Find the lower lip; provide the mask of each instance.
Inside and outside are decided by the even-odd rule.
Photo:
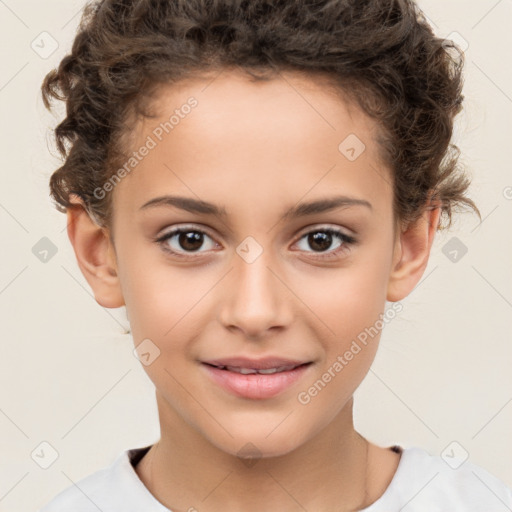
[[[243,374],[222,369],[203,363],[202,365],[214,381],[227,391],[241,397],[253,399],[263,399],[272,398],[291,386],[308,372],[311,363],[297,367],[292,370],[285,371],[272,374]]]

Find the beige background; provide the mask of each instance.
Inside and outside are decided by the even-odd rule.
[[[82,0],[0,1],[1,57],[0,88],[2,185],[0,192],[2,260],[0,267],[0,303],[2,334],[0,365],[0,511],[33,511],[71,483],[111,463],[121,450],[155,442],[159,433],[152,385],[132,351],[132,340],[123,330],[128,324],[123,310],[106,310],[96,304],[77,266],[65,230],[65,216],[54,210],[48,197],[47,179],[59,162],[48,153],[49,127],[57,121],[43,109],[38,89],[44,76],[67,53],[78,22]],[[424,0],[420,4],[443,38],[455,31],[467,41],[466,110],[457,127],[457,140],[463,150],[463,158],[474,177],[472,193],[483,213],[483,223],[471,214],[461,215],[451,232],[438,236],[424,279],[404,302],[404,310],[385,328],[376,362],[356,395],[356,426],[370,439],[382,445],[420,446],[437,455],[456,440],[469,455],[469,460],[484,467],[512,487],[512,371],[512,232],[509,224],[512,218],[512,76],[509,52],[512,47],[512,0]],[[30,456],[45,440],[58,451],[58,459],[47,469],[42,469]],[[44,30],[60,45],[52,55],[44,59],[30,47]],[[454,263],[442,251],[454,235],[467,247],[467,254]],[[58,252],[44,264],[31,250],[44,237],[48,237]],[[45,49],[51,50],[50,39],[46,39]]]

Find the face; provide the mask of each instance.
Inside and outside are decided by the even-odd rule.
[[[117,271],[136,347],[143,342],[148,364],[143,367],[156,387],[160,412],[171,424],[189,427],[226,453],[236,454],[249,441],[265,456],[285,454],[312,438],[341,414],[373,362],[380,333],[365,337],[363,333],[382,324],[389,276],[393,263],[394,245],[391,176],[379,158],[375,124],[360,111],[317,81],[290,74],[265,82],[251,82],[247,77],[226,71],[216,78],[191,80],[162,90],[157,100],[158,117],[140,120],[132,133],[131,150],[137,152],[137,162],[113,189],[113,231]],[[267,375],[241,373],[206,365],[229,358],[248,358],[256,365],[266,358],[275,358],[304,366]]]

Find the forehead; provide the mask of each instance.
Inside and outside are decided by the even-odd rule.
[[[160,87],[151,106],[153,117],[139,119],[131,134],[130,151],[138,152],[145,146],[150,147],[115,191],[114,197],[123,195],[123,205],[141,206],[144,202],[164,193],[180,193],[256,211],[263,204],[298,202],[302,196],[326,196],[329,192],[358,196],[387,208],[391,193],[389,173],[379,158],[378,126],[339,90],[321,77],[313,79],[294,73],[283,73],[268,81],[253,81],[239,72],[222,72]]]

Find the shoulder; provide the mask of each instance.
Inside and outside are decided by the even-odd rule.
[[[404,512],[478,512],[505,512],[512,509],[512,489],[489,472],[476,464],[453,455],[453,451],[439,455],[432,455],[420,447],[411,447],[403,450],[397,471],[388,488],[379,500],[363,511],[378,512],[398,507]]]
[[[144,509],[150,512],[168,511],[154,500],[138,477],[132,464],[134,459],[142,457],[149,447],[145,447],[122,451],[113,463],[80,480],[66,488],[40,509],[37,512],[82,512],[98,512],[98,510],[132,512],[139,511]]]
[[[105,489],[108,484],[112,482],[113,467],[109,466],[108,468],[104,468],[74,483],[62,491],[37,512],[63,512],[71,509],[76,512],[89,512],[101,510],[105,495]],[[115,492],[115,481],[114,483],[113,492]],[[101,505],[96,502],[101,502]]]

